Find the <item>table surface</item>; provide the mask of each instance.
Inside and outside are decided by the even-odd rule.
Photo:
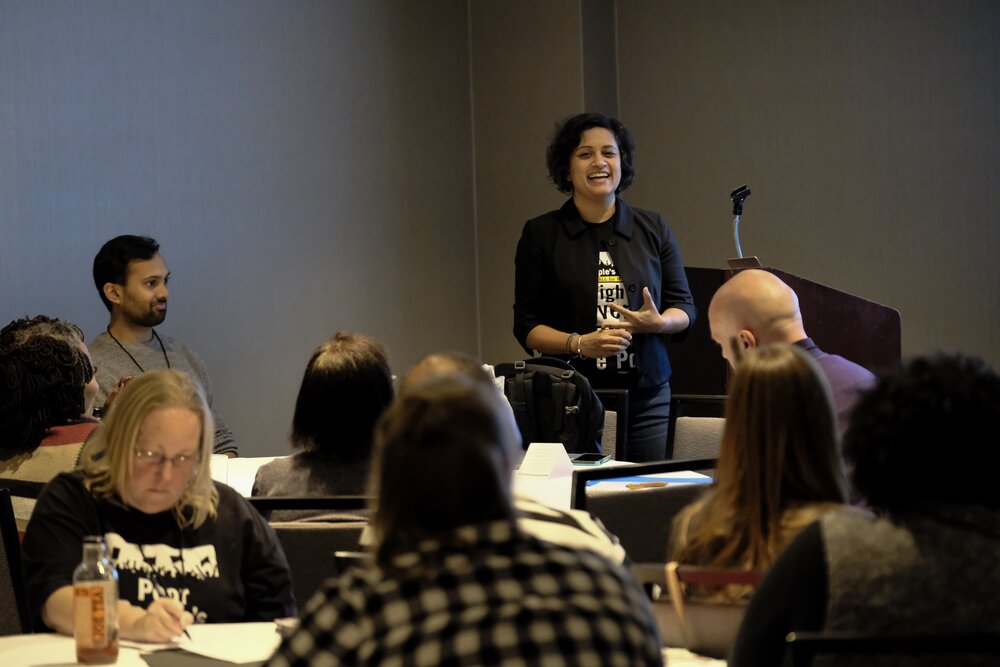
[[[120,646],[116,664],[128,667],[157,667],[235,664],[259,665],[273,653],[280,642],[276,622],[193,625],[188,628],[193,639],[180,638],[179,642],[171,645],[151,644],[123,641]],[[75,642],[72,637],[49,633],[0,637],[0,662],[6,667],[56,666],[76,664]]]
[[[0,637],[0,662],[5,667],[58,667],[76,665],[74,640],[70,637],[53,634],[36,634]],[[166,650],[150,653],[124,645],[120,650],[116,665],[128,667],[205,667],[237,664],[190,653],[184,650]],[[667,648],[663,650],[664,663],[670,667],[724,667],[725,661],[700,656],[680,648]],[[236,625],[246,627],[237,629],[256,639],[262,634],[274,633],[273,624],[219,624],[220,632],[231,633]],[[214,633],[215,625],[200,626],[208,633]],[[263,661],[254,661],[243,665],[259,665]],[[271,626],[270,630],[263,626]]]
[[[513,489],[515,493],[527,496],[542,503],[558,509],[569,509],[572,495],[572,474],[553,477],[538,477],[514,473],[513,477]],[[249,497],[257,469],[262,465],[279,457],[243,457],[230,459],[221,456],[212,458],[212,477],[218,481],[229,484],[244,496]],[[673,473],[664,473],[644,476],[651,478],[655,477],[669,481],[677,479],[680,484],[695,478],[707,482],[711,478],[695,472],[684,471]],[[613,480],[603,480],[588,490],[588,493],[620,492],[625,490]],[[628,462],[611,460],[601,465],[602,468],[632,465]]]

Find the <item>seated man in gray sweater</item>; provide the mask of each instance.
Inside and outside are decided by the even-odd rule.
[[[232,457],[238,455],[232,432],[220,418],[214,407],[210,377],[200,359],[182,341],[158,334],[154,328],[165,320],[167,311],[169,270],[159,251],[159,244],[151,238],[123,234],[104,244],[94,259],[93,278],[99,294],[110,315],[110,322],[105,332],[95,338],[90,347],[99,386],[97,406],[103,406],[109,394],[130,378],[151,369],[172,368],[186,372],[203,386],[215,420],[214,453],[222,453]]]

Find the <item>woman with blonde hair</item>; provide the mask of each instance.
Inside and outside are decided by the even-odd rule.
[[[761,347],[750,352],[737,367],[726,403],[726,420],[719,458],[715,484],[706,498],[688,507],[675,520],[670,559],[687,564],[766,571],[784,547],[800,530],[827,511],[842,505],[845,499],[844,471],[837,438],[830,389],[812,358],[794,346],[785,344]]]
[[[81,559],[81,545],[85,536],[99,535],[107,542],[109,555],[119,572],[119,617],[121,638],[162,642],[179,634],[191,622],[228,622],[270,620],[295,613],[287,561],[271,528],[233,488],[212,481],[209,467],[215,427],[201,387],[182,372],[162,368],[139,375],[123,389],[112,411],[84,448],[80,470],[58,475],[43,489],[23,543],[29,609],[34,626],[71,634],[73,626],[72,572]]]

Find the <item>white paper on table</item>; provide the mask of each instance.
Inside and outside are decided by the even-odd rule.
[[[175,645],[189,652],[211,658],[235,663],[258,662],[268,659],[277,649],[281,641],[281,637],[274,622],[254,622],[248,623],[198,624],[188,626],[187,630],[192,639],[180,638]]]
[[[561,442],[551,443],[531,442],[517,471],[518,475],[548,477],[572,476],[573,466],[569,459],[564,446]]]

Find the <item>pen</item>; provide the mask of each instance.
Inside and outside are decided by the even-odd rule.
[[[627,483],[625,488],[632,490],[648,488],[652,488],[663,487],[667,486],[667,482],[643,482],[641,483]]]
[[[156,571],[151,569],[148,574],[151,581],[156,588],[158,593],[163,597],[169,597],[165,587],[162,583]],[[188,639],[193,641],[193,639],[186,629],[183,627],[182,632]]]

